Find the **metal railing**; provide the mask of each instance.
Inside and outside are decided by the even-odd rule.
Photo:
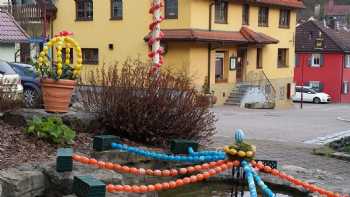
[[[44,12],[43,7],[37,4],[27,4],[25,5],[18,5],[2,6],[1,5],[0,10],[4,10],[8,12],[14,17],[17,22],[23,23],[36,22],[40,22],[43,20],[44,16]]]

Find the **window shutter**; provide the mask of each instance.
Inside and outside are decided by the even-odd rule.
[[[324,66],[324,55],[322,53],[320,56],[320,65],[321,67]]]

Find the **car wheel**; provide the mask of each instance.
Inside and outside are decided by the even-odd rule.
[[[321,102],[320,98],[317,97],[313,99],[313,102],[316,104],[320,104]]]
[[[25,107],[29,108],[33,108],[38,107],[38,106],[40,102],[40,97],[39,93],[35,90],[31,88],[26,88],[23,93],[24,97],[24,101]]]

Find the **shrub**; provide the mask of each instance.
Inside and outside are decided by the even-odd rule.
[[[13,110],[21,107],[23,103],[19,95],[15,93],[10,92],[6,92],[1,89],[0,90],[0,112],[4,112],[9,110]]]
[[[56,117],[52,117],[44,118],[34,117],[28,124],[26,131],[29,134],[33,134],[40,138],[48,139],[54,143],[58,144],[62,144],[71,143],[75,137],[76,134],[75,131],[70,128],[66,125],[65,125],[61,119],[61,118]]]
[[[138,60],[127,60],[120,66],[116,65],[108,68],[104,68],[90,73],[87,78],[89,86],[80,89],[80,91],[85,109],[96,114],[103,125],[114,134],[138,142],[157,145],[166,145],[170,139],[178,138],[195,140],[201,143],[207,143],[215,131],[215,115],[209,111],[207,105],[203,105],[200,101],[200,94],[192,87],[189,79],[185,76],[172,74],[170,71],[161,71],[157,77],[149,76],[149,65]]]

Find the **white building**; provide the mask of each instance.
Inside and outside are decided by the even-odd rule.
[[[16,59],[16,54],[18,50],[18,44],[21,43],[27,42],[29,41],[29,37],[28,35],[20,26],[14,19],[12,16],[5,11],[0,11],[0,59],[7,61],[14,62]],[[4,1],[5,0],[0,0],[0,1]]]

